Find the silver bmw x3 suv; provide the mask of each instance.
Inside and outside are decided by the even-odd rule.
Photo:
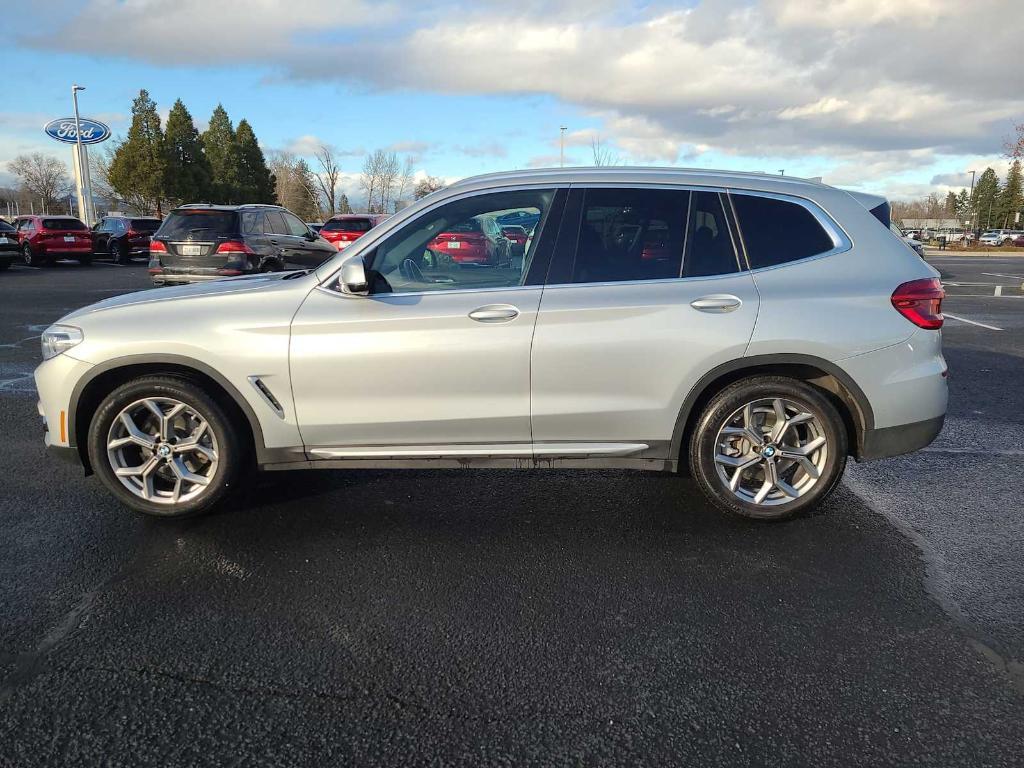
[[[848,456],[868,461],[927,446],[941,430],[947,403],[947,369],[941,353],[942,292],[937,273],[891,233],[886,200],[796,178],[694,170],[598,168],[492,174],[460,181],[397,214],[315,270],[258,275],[117,296],[71,313],[42,334],[44,361],[35,372],[48,447],[85,465],[123,504],[146,514],[170,517],[199,513],[226,499],[252,464],[264,469],[398,467],[609,467],[689,473],[714,505],[751,518],[781,519],[816,507],[838,485]],[[510,259],[492,259],[488,232],[510,222],[526,231],[526,244]]]

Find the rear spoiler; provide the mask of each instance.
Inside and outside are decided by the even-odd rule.
[[[867,193],[844,190],[867,210],[887,228],[889,228],[891,223],[891,207],[889,201],[884,197]]]

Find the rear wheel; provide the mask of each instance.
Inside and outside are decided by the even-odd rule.
[[[130,263],[130,259],[128,255],[127,248],[117,241],[111,239],[108,249],[110,257],[113,263],[118,264],[126,264]]]
[[[88,448],[91,465],[106,487],[124,504],[144,514],[161,517],[186,517],[207,511],[235,489],[246,463],[246,454],[238,436],[239,432],[222,406],[193,382],[172,376],[148,376],[121,386],[104,399],[89,425]]]
[[[35,267],[43,266],[47,261],[45,258],[35,253],[30,244],[27,242],[22,245],[22,252],[23,260],[26,266]]]
[[[787,519],[816,507],[832,492],[842,476],[847,456],[847,436],[844,424],[834,405],[821,393],[802,381],[776,376],[762,376],[742,380],[723,389],[706,406],[690,441],[689,462],[692,475],[707,497],[722,510],[744,517],[767,520]]]

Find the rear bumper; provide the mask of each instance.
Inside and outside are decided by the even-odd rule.
[[[863,446],[859,460],[866,461],[891,457],[913,452],[931,444],[940,433],[943,427],[945,414],[937,417],[908,424],[869,430],[864,435]]]

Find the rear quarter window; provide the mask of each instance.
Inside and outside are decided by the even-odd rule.
[[[731,193],[739,227],[751,269],[755,269],[783,264],[828,252],[835,247],[832,238],[810,211],[798,203],[750,194]]]

